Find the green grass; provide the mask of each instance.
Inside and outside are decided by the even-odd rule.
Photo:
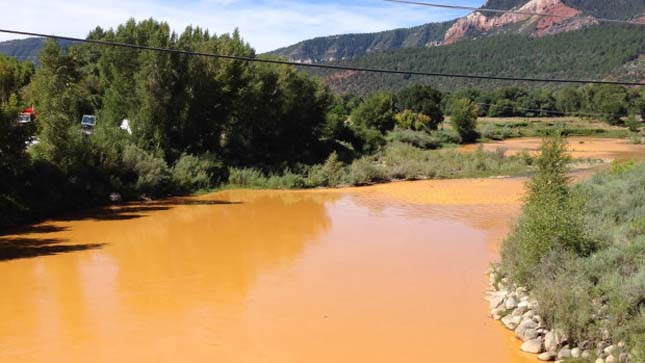
[[[299,172],[285,170],[282,174],[267,175],[257,169],[230,169],[228,185],[247,188],[290,189],[347,186],[358,186],[397,180],[468,178],[524,174],[533,170],[532,157],[525,155],[507,156],[502,149],[492,152],[487,152],[480,148],[470,153],[460,152],[456,149],[432,150],[422,149],[406,143],[395,142],[388,145],[381,151],[374,155],[356,159],[350,164],[342,164],[333,154],[324,164],[307,167]]]
[[[609,332],[612,342],[625,341],[634,356],[633,362],[645,362],[645,163],[613,164],[610,169],[577,186],[570,187],[571,194],[579,198],[580,203],[568,204],[560,216],[577,215],[582,216],[584,230],[575,235],[561,234],[564,246],[581,234],[596,247],[591,253],[564,248],[550,248],[543,252],[540,258],[523,267],[527,274],[515,282],[531,284],[533,293],[540,303],[538,312],[551,327],[563,329],[574,343],[585,341],[597,342],[601,340],[604,331]],[[507,253],[503,255],[502,268],[516,278],[517,254]],[[551,219],[545,218],[540,220],[546,236],[554,237],[562,218]],[[528,218],[538,218],[525,210],[518,226],[526,224]],[[503,245],[508,250],[517,236],[512,235]],[[528,240],[538,244],[538,239]]]
[[[478,119],[478,130],[482,136],[483,140],[500,140],[518,137],[540,137],[554,134],[555,132],[560,131],[566,136],[579,136],[613,138],[626,138],[634,134],[624,127],[613,126],[601,121],[576,117],[538,118],[524,118],[520,117],[508,118],[490,118],[487,117]]]

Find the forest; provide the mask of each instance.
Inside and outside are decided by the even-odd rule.
[[[645,91],[615,86],[593,86],[544,89],[508,87],[495,90],[466,89],[456,92],[440,92],[437,87],[416,84],[396,92],[376,92],[364,97],[336,94],[317,78],[290,66],[269,64],[83,44],[62,48],[54,41],[46,42],[37,65],[0,56],[0,228],[57,214],[119,201],[154,198],[193,193],[227,185],[297,188],[369,183],[381,180],[486,175],[500,171],[521,172],[531,165],[528,157],[510,157],[482,151],[468,156],[450,150],[440,153],[430,152],[447,144],[474,142],[480,137],[475,125],[478,116],[584,116],[592,113],[612,124],[630,124],[645,114]],[[151,19],[137,23],[133,19],[113,30],[94,29],[87,38],[166,48],[255,57],[255,51],[236,33],[216,36],[199,28],[188,27],[180,34],[173,33],[168,25]],[[29,107],[34,109],[33,123],[16,123],[21,111]],[[96,115],[96,126],[84,133],[80,123],[84,115]],[[119,127],[128,119],[129,128]]]
[[[358,58],[331,62],[336,65],[430,72],[558,79],[582,79],[641,80],[645,75],[642,70],[632,73],[627,65],[637,60],[644,53],[645,33],[639,27],[620,25],[602,25],[540,38],[528,38],[522,34],[503,34],[458,42],[449,46],[417,48],[410,48],[372,53]],[[338,92],[364,95],[385,90],[395,91],[417,83],[430,84],[447,92],[471,87],[492,90],[510,85],[506,82],[473,80],[407,75],[385,75],[322,70],[315,70],[314,73],[323,77],[328,85]],[[551,84],[517,82],[511,85],[522,87],[561,87]]]

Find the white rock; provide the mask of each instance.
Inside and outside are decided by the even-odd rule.
[[[520,325],[516,328],[515,332],[518,338],[525,342],[534,339],[538,337],[538,333],[536,329],[538,325],[534,321],[530,320],[525,320],[520,323]]]
[[[612,354],[615,350],[617,348],[613,345],[610,345],[605,348],[604,349],[604,353],[608,354]]]
[[[572,354],[570,349],[566,348],[562,348],[564,349],[561,349],[557,356],[559,360],[560,359],[571,358]]]
[[[571,350],[571,356],[574,358],[579,358],[581,355],[581,349],[576,347]]]
[[[534,315],[535,314],[533,310],[530,310],[526,312],[522,315],[523,320],[524,319],[531,319]]]
[[[503,307],[499,307],[491,310],[491,315],[498,315],[502,314],[505,310]]]
[[[514,318],[510,315],[507,315],[501,319],[502,324],[509,329],[515,330],[513,329],[517,326],[515,324],[514,326],[511,320]],[[511,328],[512,327],[514,328]]]
[[[518,303],[516,297],[513,295],[511,295],[506,299],[505,304],[506,309],[512,309],[516,308]]]
[[[605,363],[605,360],[602,358],[597,358],[595,361],[595,363]]]
[[[528,353],[537,354],[541,353],[543,350],[543,342],[541,338],[537,338],[525,342],[521,345],[520,349],[524,352]]]
[[[489,303],[490,309],[494,309],[499,307],[504,303],[505,295],[501,294],[495,294],[489,298]]]
[[[613,355],[609,355],[605,360],[606,363],[617,363],[617,359]]]
[[[557,355],[553,352],[545,352],[539,355],[538,354],[538,359],[542,361],[551,361],[555,360],[556,356]]]
[[[552,330],[547,332],[545,336],[545,349],[548,351],[557,351],[557,349],[562,343],[566,341],[566,337],[561,331],[557,330]]]
[[[517,307],[519,308],[514,309],[511,315],[515,316],[519,316],[522,317],[522,315],[526,312],[526,308],[521,308]]]
[[[584,359],[589,359],[591,356],[591,352],[587,350],[585,350],[581,353],[580,357]]]
[[[629,361],[629,354],[627,353],[621,353],[619,356],[619,362],[621,363],[625,363]]]

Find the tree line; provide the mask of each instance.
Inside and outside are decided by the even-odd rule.
[[[395,93],[381,92],[365,97],[335,94],[318,79],[294,67],[75,43],[63,50],[55,41],[48,41],[41,52],[38,67],[6,57],[0,57],[0,225],[6,226],[61,212],[107,203],[111,199],[154,198],[206,189],[228,182],[230,168],[254,168],[266,174],[288,170],[300,173],[333,157],[344,163],[380,152],[388,143],[403,142],[424,149],[437,148],[446,143],[470,142],[477,138],[475,123],[477,116],[549,116],[554,108],[569,113],[597,110],[615,115],[614,123],[630,112],[643,113],[645,94],[623,88],[591,87],[553,91],[512,88],[489,92],[473,90],[443,93],[427,85],[414,85]],[[172,32],[168,24],[150,19],[139,23],[131,20],[115,29],[95,28],[87,38],[156,47],[254,57],[256,52],[235,33],[216,36],[199,28],[188,27],[180,34]],[[34,106],[36,121],[30,124],[16,124],[15,119],[26,106]],[[91,135],[82,132],[80,122],[83,115],[96,115],[97,122]],[[452,114],[453,130],[445,130],[443,124],[447,114]],[[124,119],[129,121],[129,131],[119,128]]]

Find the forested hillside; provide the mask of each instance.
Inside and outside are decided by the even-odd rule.
[[[645,15],[645,1],[639,0],[613,0],[609,1],[605,0],[563,0],[564,3],[574,8],[582,10],[586,14],[599,18],[622,19],[632,19]]]
[[[12,40],[10,41],[0,42],[0,54],[8,55],[15,58],[20,61],[29,61],[36,64],[39,55],[47,40],[40,38],[27,38],[29,39]],[[61,40],[57,42],[64,48],[68,46],[71,42]]]
[[[432,23],[408,29],[399,29],[377,33],[357,34],[348,34],[317,38],[298,43],[294,45],[271,52],[286,57],[292,60],[311,63],[354,58],[369,53],[405,48],[417,48],[435,45],[442,41],[446,32],[455,21],[440,23]]]
[[[425,48],[452,43],[457,40],[477,38],[484,36],[493,36],[503,33],[520,33],[538,36],[573,31],[595,23],[592,17],[586,21],[562,21],[557,19],[547,24],[538,24],[538,19],[507,16],[502,23],[490,19],[501,18],[502,14],[484,13],[485,17],[465,18],[442,23],[432,23],[408,29],[401,29],[369,34],[349,34],[311,39],[271,52],[299,62],[322,62],[356,58],[362,55],[405,48]],[[577,10],[583,15],[599,18],[624,19],[634,19],[645,15],[645,1],[637,0],[618,0],[614,1],[588,0],[489,0],[483,7],[491,9],[509,10],[532,4],[526,11],[531,11],[555,14],[559,16],[575,16]],[[431,12],[432,8],[419,10]]]
[[[615,79],[634,81],[645,79],[645,69],[639,68],[642,62],[634,62],[640,55],[645,54],[645,32],[642,28],[631,26],[605,25],[541,38],[528,38],[522,35],[512,34],[460,42],[449,46],[429,48],[407,49],[370,54],[354,60],[333,62],[340,65],[431,72],[474,74],[497,76],[603,79],[610,75]],[[345,93],[367,94],[378,90],[396,90],[415,83],[427,83],[443,90],[452,90],[464,87],[495,88],[510,83],[498,82],[465,80],[430,77],[373,74],[342,71],[317,71],[333,89]],[[633,64],[628,72],[621,69],[628,63]]]

